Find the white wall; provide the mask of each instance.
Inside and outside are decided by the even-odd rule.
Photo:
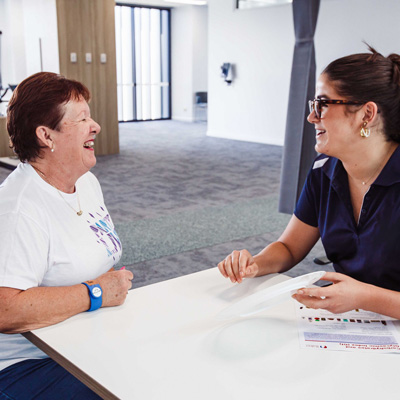
[[[317,69],[319,74],[331,61],[340,57],[355,53],[367,52],[367,48],[363,41],[365,41],[385,56],[393,52],[400,53],[400,26],[399,22],[400,10],[400,2],[396,0],[321,0],[321,4],[315,38]]]
[[[39,38],[42,38],[42,58],[44,71],[59,72],[58,38],[57,29],[56,0],[0,0],[0,31],[2,31],[2,49],[1,60],[2,82],[4,87],[10,84],[17,84],[27,77],[41,70],[39,44]]]
[[[207,7],[189,6],[183,6],[172,9],[171,14],[171,63],[172,69],[171,73],[172,91],[172,118],[177,120],[188,121],[192,121],[194,114],[194,93],[197,91],[207,91]]]
[[[264,143],[283,145],[294,41],[294,35],[291,5],[241,11],[233,10],[232,0],[209,0],[209,116],[208,135]],[[317,66],[317,74],[333,59],[356,52],[366,52],[366,47],[361,40],[366,41],[386,56],[391,52],[400,52],[400,26],[398,19],[400,12],[400,2],[396,0],[321,0],[321,3],[315,39]],[[224,61],[236,64],[237,76],[232,87],[225,86],[219,75],[219,67]]]
[[[171,84],[172,106],[172,118],[177,120],[192,121],[192,95],[193,89],[192,74],[193,64],[192,53],[193,37],[192,33],[193,15],[193,7],[179,7],[171,11]]]
[[[24,26],[19,17],[23,14],[22,0],[17,0],[13,1],[7,0],[0,0],[0,30],[2,31],[1,40],[1,60],[2,82],[3,86],[7,86],[7,84],[18,83],[17,77],[24,76],[25,72],[26,59],[24,41]]]
[[[192,54],[193,60],[193,92],[207,91],[208,85],[208,70],[207,72],[208,64],[208,7],[194,7],[193,40]]]
[[[243,10],[234,10],[232,0],[209,0],[209,76],[208,135],[234,139],[276,144],[282,144],[284,134],[294,40],[293,22],[291,5]],[[225,62],[233,63],[235,74],[233,84],[228,87],[220,76],[220,66]]]
[[[43,71],[54,72],[59,73],[58,33],[57,23],[56,0],[23,0],[24,16],[26,60],[26,77],[41,70],[39,44],[39,38],[41,38]]]

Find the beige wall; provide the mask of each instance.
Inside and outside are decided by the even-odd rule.
[[[0,117],[0,157],[13,156],[14,154],[12,150],[9,146],[9,137],[6,126],[6,117]]]
[[[90,105],[92,118],[100,124],[102,131],[95,141],[96,155],[119,153],[119,138],[118,127],[116,67],[114,0],[57,0],[57,10],[60,68],[60,73],[71,79],[75,79],[85,84],[89,89],[92,95],[92,99]],[[70,62],[70,53],[77,53],[77,63]],[[92,63],[86,63],[85,53],[91,53]],[[102,53],[106,54],[106,64],[100,62],[100,57]]]

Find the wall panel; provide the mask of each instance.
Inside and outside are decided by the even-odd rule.
[[[12,149],[10,149],[9,144],[9,136],[7,131],[6,122],[6,117],[0,116],[0,157],[8,157],[15,156]]]
[[[92,116],[103,128],[95,143],[96,154],[101,155],[119,153],[119,144],[117,102],[116,59],[114,7],[116,3],[112,0],[57,0],[57,11],[59,46],[60,64],[60,73],[71,79],[75,79],[85,84],[91,92],[92,98],[90,105]],[[70,53],[77,53],[77,63],[70,62]],[[92,63],[87,63],[85,57],[86,52],[92,54]],[[106,64],[100,62],[100,57],[102,53],[106,54]]]

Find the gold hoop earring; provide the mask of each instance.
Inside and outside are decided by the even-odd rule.
[[[371,129],[367,128],[366,129],[367,123],[365,120],[364,122],[361,129],[360,133],[361,137],[366,137],[366,138],[370,136],[370,130]]]

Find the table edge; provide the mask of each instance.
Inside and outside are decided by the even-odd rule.
[[[45,353],[56,362],[64,368],[76,378],[83,383],[101,397],[106,400],[121,400],[98,382],[76,366],[39,338],[33,333],[29,331],[21,334],[33,344]]]

